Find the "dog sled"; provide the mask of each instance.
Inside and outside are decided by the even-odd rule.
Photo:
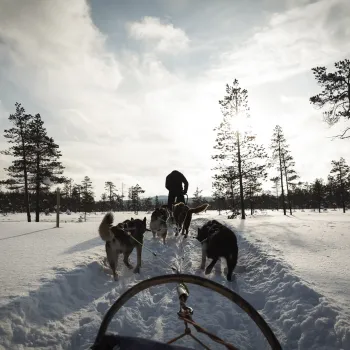
[[[187,301],[190,294],[187,284],[194,284],[211,290],[221,295],[237,305],[246,312],[259,328],[269,344],[272,350],[280,350],[282,348],[276,336],[261,315],[243,298],[233,291],[211,280],[198,276],[179,273],[154,277],[143,281],[132,287],[119,297],[110,308],[103,319],[91,350],[128,350],[132,349],[147,350],[189,350],[192,348],[186,346],[174,345],[176,341],[186,336],[190,337],[196,341],[205,349],[211,349],[193,334],[193,330],[199,333],[206,334],[210,339],[219,344],[224,348],[231,350],[239,350],[236,346],[225,341],[213,334],[209,332],[195,321],[195,310],[187,305]],[[143,338],[125,336],[117,334],[107,333],[108,326],[113,318],[126,302],[139,293],[152,287],[171,283],[177,284],[177,290],[180,310],[177,314],[180,321],[184,322],[184,333],[164,343]]]

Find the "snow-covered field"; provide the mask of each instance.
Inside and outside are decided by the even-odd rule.
[[[96,231],[103,214],[89,215],[87,222],[78,222],[78,215],[61,214],[61,228],[55,228],[55,216],[41,216],[41,223],[26,223],[24,213],[0,217],[0,349],[86,349],[92,344],[102,319],[111,304],[126,290],[138,282],[147,278],[172,272],[162,259],[171,264],[178,264],[184,256],[183,272],[204,276],[203,271],[199,270],[201,254],[200,243],[193,239],[184,240],[170,236],[165,246],[158,240],[154,240],[151,233],[146,233],[144,243],[147,248],[157,253],[156,258],[147,249],[143,249],[143,266],[139,275],[135,275],[122,264],[118,265],[121,278],[116,283],[103,267],[104,245]],[[295,212],[293,217],[285,217],[279,212],[260,213],[243,221],[239,219],[229,220],[213,211],[193,216],[190,235],[194,235],[197,227],[212,218],[221,220],[238,234],[239,260],[234,282],[227,282],[224,273],[225,263],[219,264],[208,277],[236,291],[256,308],[263,316],[281,341],[283,349],[350,349],[350,215],[335,211],[325,213]],[[178,320],[177,313],[179,307],[175,286],[171,284],[152,288],[132,298],[120,311],[110,326],[110,331],[166,341],[183,332],[183,323]],[[243,311],[215,293],[197,286],[189,285],[190,293],[188,305],[194,308],[194,319],[205,328],[242,349],[260,349],[269,348],[256,326]],[[224,349],[204,336],[195,334],[213,349]],[[135,215],[131,213],[115,213],[115,221],[118,222]],[[189,337],[177,343],[200,349]],[[150,214],[140,213],[137,217],[149,219]],[[131,257],[132,262],[136,260],[135,251]]]

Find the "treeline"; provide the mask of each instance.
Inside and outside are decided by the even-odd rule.
[[[282,195],[280,176],[270,179],[274,183],[272,191],[262,191],[252,196],[250,192],[244,199],[244,207],[250,210],[251,214],[257,209],[264,210],[262,209],[280,210],[287,213],[286,207],[292,215],[293,210],[317,209],[320,213],[322,209],[331,209],[341,208],[344,213],[349,208],[350,198],[350,188],[349,167],[341,157],[339,161],[332,161],[332,169],[326,181],[321,178],[315,179],[312,183],[304,182],[289,182],[288,190],[287,194]],[[240,198],[238,194],[234,194],[233,200],[230,192],[227,196],[216,198],[211,205],[211,209],[222,210],[232,210],[232,201],[236,204],[235,209],[240,212],[239,202]],[[285,178],[281,180],[285,184]]]
[[[41,212],[48,214],[56,210],[57,193],[51,190],[53,185],[63,186],[60,195],[60,211],[86,212],[110,210],[116,211],[131,210],[136,213],[141,210],[149,210],[153,208],[152,200],[148,198],[141,199],[140,194],[145,192],[138,184],[129,188],[128,197],[125,201],[124,196],[118,194],[114,183],[110,181],[105,182],[105,193],[102,194],[101,199],[96,201],[91,179],[86,175],[80,183],[74,183],[73,179],[69,179],[63,175],[64,167],[60,160],[62,155],[56,142],[48,134],[40,114],[32,115],[27,113],[20,103],[15,103],[15,114],[10,114],[9,119],[12,127],[4,130],[4,136],[9,144],[9,149],[1,151],[1,154],[12,157],[12,163],[5,171],[7,178],[0,181],[1,187],[5,187],[6,191],[0,188],[0,211],[4,214],[11,212],[27,212],[27,222],[31,222],[32,213],[35,213],[35,221],[39,222]]]
[[[154,209],[155,205],[159,206],[165,204],[156,197],[154,202],[151,197],[141,198],[140,194],[145,192],[138,184],[128,189],[128,196],[125,200],[123,196],[118,194],[114,184],[110,181],[104,183],[109,190],[108,196],[106,192],[102,194],[100,200],[95,200],[95,197],[92,180],[86,175],[80,183],[74,183],[73,179],[66,179],[60,193],[60,211],[63,212],[87,213],[92,212],[118,211],[132,211],[136,214],[140,211],[149,211]],[[14,189],[6,191],[0,191],[0,211],[4,216],[8,213],[24,212],[26,207],[25,198],[23,189]],[[30,213],[35,212],[36,204],[39,201],[39,213],[44,213],[47,215],[56,211],[57,198],[57,194],[56,190],[51,190],[45,187],[45,190],[40,191],[38,199],[33,191],[29,191],[28,202]]]
[[[288,144],[281,127],[277,125],[272,132],[270,149],[267,150],[256,142],[256,135],[249,131],[250,110],[248,103],[248,91],[240,87],[236,78],[231,85],[226,84],[226,93],[224,97],[219,103],[223,116],[221,123],[214,130],[217,134],[212,158],[216,161],[215,172],[213,179],[213,193],[216,207],[227,206],[232,210],[232,217],[239,215],[245,220],[245,210],[248,205],[252,213],[255,208],[282,208],[284,215],[289,211],[292,216],[292,209],[297,207],[303,208],[317,207],[320,211],[322,206],[329,207],[342,207],[344,214],[349,202],[350,181],[349,168],[344,158],[332,161],[332,168],[327,180],[317,179],[311,184],[299,182],[300,177],[295,170],[295,163]],[[327,123],[332,125],[343,119],[350,120],[350,60],[346,60],[335,63],[336,72],[328,73],[325,67],[317,67],[312,69],[318,84],[323,88],[321,93],[310,98],[311,103],[320,108],[325,108],[324,118]],[[276,193],[275,197],[271,192],[262,192],[262,183],[267,181],[268,170],[273,168],[277,172],[271,180]],[[350,130],[348,126],[341,135],[334,136],[342,139],[350,137],[346,134]],[[246,127],[242,130],[245,123]]]

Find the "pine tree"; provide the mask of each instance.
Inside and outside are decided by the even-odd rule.
[[[102,193],[101,198],[101,210],[102,212],[105,211],[107,198],[107,194],[106,193]]]
[[[287,145],[285,145],[283,150],[282,153],[282,161],[284,174],[285,178],[286,188],[286,192],[289,210],[290,210],[290,215],[292,215],[292,211],[291,198],[289,187],[294,185],[293,181],[294,181],[299,178],[299,177],[294,169],[295,163],[292,156],[291,157],[290,152]]]
[[[32,117],[31,115],[25,113],[25,110],[20,103],[15,103],[16,111],[14,114],[10,114],[9,120],[14,126],[10,129],[4,130],[4,136],[11,145],[9,149],[1,152],[2,154],[12,156],[14,159],[11,166],[4,170],[8,173],[8,180],[1,182],[4,184],[11,190],[15,190],[24,189],[24,203],[27,215],[27,221],[31,223],[30,205],[29,201],[28,166],[29,149],[30,141],[29,124]]]
[[[123,210],[123,203],[122,196],[117,194],[115,194],[115,200],[116,206],[116,210],[121,211]]]
[[[74,205],[75,210],[73,211],[78,212],[76,211],[80,212],[81,208],[81,201],[82,185],[76,184],[74,184],[72,190],[72,205]]]
[[[270,179],[270,182],[271,180],[274,184],[273,189],[277,190],[276,191],[276,207],[278,212],[279,208],[279,187],[280,177],[278,176],[276,176]]]
[[[286,141],[281,127],[277,125],[274,130],[271,146],[270,146],[272,150],[272,155],[273,161],[277,162],[278,166],[279,167],[277,167],[280,173],[281,188],[282,202],[283,212],[285,216],[286,214],[286,206],[284,189],[283,180],[283,153],[285,149],[286,145]]]
[[[110,210],[113,210],[113,201],[114,203],[117,195],[116,192],[116,187],[113,182],[109,181],[108,181],[106,182],[105,183],[105,190],[107,191],[110,205]]]
[[[245,207],[244,203],[245,183],[251,178],[261,179],[266,177],[266,164],[263,163],[267,156],[263,147],[254,143],[255,136],[250,135],[246,132],[243,134],[238,131],[238,124],[242,122],[239,118],[249,119],[248,95],[247,90],[240,88],[237,78],[235,79],[232,86],[226,85],[226,95],[223,100],[219,101],[223,115],[223,119],[218,128],[213,129],[217,132],[216,144],[214,147],[218,153],[211,157],[220,163],[214,170],[219,171],[219,175],[215,182],[221,179],[226,182],[230,183],[232,193],[234,192],[233,186],[239,185],[239,193],[241,213],[242,219],[245,219]],[[233,165],[234,169],[230,169]]]
[[[118,199],[119,199],[119,206],[121,211],[124,211],[126,208],[126,206],[124,202],[124,198],[126,197],[124,194],[124,183],[122,183],[122,189],[121,194]]]
[[[159,208],[161,205],[159,201],[159,199],[157,195],[155,198],[155,208]]]
[[[336,72],[328,73],[326,67],[317,67],[312,69],[314,75],[317,82],[323,89],[321,93],[310,98],[310,102],[318,108],[327,108],[325,112],[323,113],[325,121],[331,126],[337,123],[342,119],[350,120],[350,60],[346,59],[335,63]],[[350,127],[346,127],[342,134],[335,136],[341,139],[349,138],[350,135],[346,135],[350,128]]]
[[[319,212],[321,212],[321,207],[322,203],[324,200],[326,192],[326,187],[324,184],[322,179],[316,179],[311,188],[312,189],[312,193],[315,200],[316,201]]]
[[[335,211],[337,207],[336,188],[336,187],[334,183],[334,177],[329,175],[327,178],[327,182],[325,186],[325,196],[328,202],[333,208]]]
[[[247,182],[245,187],[246,189],[245,197],[249,200],[250,206],[251,214],[252,216],[254,214],[254,210],[255,196],[261,192],[262,190],[262,184],[254,175],[249,177],[248,176]]]
[[[332,163],[333,167],[330,174],[334,174],[333,177],[332,181],[335,186],[339,189],[341,202],[343,209],[343,213],[347,212],[346,211],[346,204],[348,197],[348,181],[350,174],[350,169],[348,165],[346,164],[345,159],[341,157],[339,161],[332,161]]]
[[[312,187],[310,183],[309,182],[305,182],[303,185],[303,192],[305,196],[305,203],[310,207],[312,201],[311,198],[310,194],[311,192]]]
[[[238,187],[238,176],[235,167],[231,166],[225,166],[221,164],[219,166],[214,168],[217,172],[213,177],[213,181],[212,186],[214,190],[214,194],[215,198],[221,198],[221,203],[223,203],[222,197],[225,201],[225,198],[229,199],[231,204],[232,214],[233,217],[239,215],[239,210],[236,202],[236,198],[239,194]]]
[[[231,88],[227,83],[226,86],[226,91],[227,95],[223,98],[225,99],[218,101],[222,108],[222,112],[224,116],[224,122],[228,132],[228,134],[231,134],[231,143],[235,138],[237,142],[233,142],[235,153],[235,159],[237,156],[238,174],[240,192],[241,210],[242,219],[245,219],[244,197],[242,169],[241,152],[240,136],[239,132],[233,132],[232,128],[231,126],[233,122],[232,118],[237,117],[241,114],[246,117],[248,117],[249,110],[248,103],[248,93],[246,89],[242,90],[239,86],[238,80],[235,79]]]
[[[152,198],[150,197],[148,197],[144,199],[142,204],[144,212],[145,211],[153,210],[152,209],[153,207],[152,202]]]
[[[74,182],[72,178],[66,178],[64,184],[64,186],[62,192],[64,195],[67,201],[67,205],[68,209],[72,210],[72,198],[73,186]]]
[[[85,216],[85,222],[86,220],[86,213],[92,211],[94,203],[94,194],[93,189],[92,182],[88,176],[85,176],[81,186],[81,204],[82,204]]]
[[[66,179],[61,176],[64,168],[59,160],[61,153],[59,150],[59,146],[54,142],[53,138],[48,137],[47,132],[43,125],[44,123],[41,118],[40,114],[36,114],[29,123],[29,128],[31,143],[31,155],[29,165],[30,179],[35,191],[35,202],[36,222],[39,222],[40,214],[40,191],[42,190],[45,179],[49,178],[51,183],[63,183]]]
[[[220,188],[216,189],[213,185],[214,189],[214,190],[212,195],[214,200],[214,206],[212,204],[211,207],[214,207],[219,211],[219,215],[221,215],[221,210],[225,209],[224,208],[225,197],[223,192]]]
[[[132,207],[133,195],[133,187],[132,185],[129,189],[128,187],[128,209]]]
[[[307,202],[309,201],[307,187],[305,184],[305,183],[299,181],[298,183],[292,185],[293,189],[293,200],[296,207],[300,207],[302,210],[303,212],[306,207]]]
[[[198,206],[204,203],[205,201],[203,197],[201,196],[202,190],[199,190],[197,186],[196,188],[196,192],[195,190],[194,195],[192,202],[193,202],[193,206],[197,207]]]
[[[139,210],[140,210],[141,205],[140,194],[145,192],[137,183],[136,186],[131,186],[133,187],[129,188],[129,198],[131,203],[131,208],[137,216]]]

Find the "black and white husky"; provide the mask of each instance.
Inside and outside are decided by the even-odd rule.
[[[147,231],[146,226],[146,216],[143,220],[137,219],[126,220],[123,222],[113,226],[113,213],[107,213],[104,217],[99,227],[99,234],[102,240],[106,242],[105,246],[108,262],[112,270],[115,281],[118,279],[118,275],[116,271],[118,264],[119,255],[122,254],[124,255],[123,263],[130,269],[134,268],[129,262],[129,257],[135,247],[137,251],[137,264],[134,270],[134,273],[139,273],[141,265],[142,248],[144,233]]]
[[[196,238],[202,245],[202,258],[201,269],[205,269],[206,258],[212,259],[212,261],[205,270],[205,274],[210,274],[214,266],[220,257],[225,257],[227,264],[227,280],[232,281],[232,273],[237,264],[238,256],[238,248],[237,239],[235,233],[231,230],[217,221],[215,220],[211,220],[198,229],[198,234]]]
[[[153,234],[154,239],[157,236],[162,238],[164,244],[169,230],[173,230],[174,226],[176,226],[176,223],[171,211],[165,206],[158,208],[154,210],[151,216],[150,224],[150,228]]]

